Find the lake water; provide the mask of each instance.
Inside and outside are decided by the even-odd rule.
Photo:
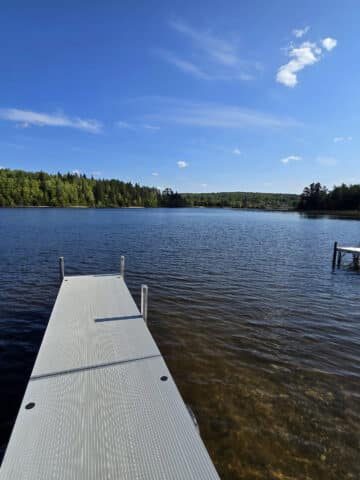
[[[358,479],[360,473],[360,275],[346,266],[332,273],[331,266],[333,240],[343,244],[358,245],[360,241],[360,222],[355,220],[304,217],[296,213],[278,213],[213,209],[96,210],[74,209],[1,209],[0,214],[0,419],[2,455],[5,448],[58,291],[58,256],[64,255],[66,274],[108,273],[119,269],[119,257],[126,254],[126,280],[137,301],[141,282],[149,285],[149,325],[185,400],[191,406],[199,421],[202,436],[222,479]]]

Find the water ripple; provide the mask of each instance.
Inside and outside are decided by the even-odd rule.
[[[5,447],[57,293],[58,285],[58,256],[64,255],[67,274],[81,274],[118,271],[120,254],[126,255],[126,278],[135,299],[139,301],[141,283],[148,283],[150,290],[149,325],[185,399],[198,417],[202,436],[223,479],[320,479],[360,478],[359,456],[360,440],[360,353],[359,274],[345,266],[334,273],[330,269],[332,242],[358,244],[359,223],[349,220],[309,218],[294,214],[207,209],[151,210],[123,210],[1,209],[0,214],[0,371],[2,386],[0,420],[2,453]]]

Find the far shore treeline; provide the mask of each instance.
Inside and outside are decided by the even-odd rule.
[[[177,193],[168,188],[162,192],[156,188],[143,186],[114,179],[97,179],[81,174],[70,173],[64,174],[48,174],[44,172],[30,172],[1,168],[0,173],[0,207],[28,207],[32,206],[67,207],[87,207],[106,208],[129,207],[214,207],[251,208],[281,210],[360,210],[360,185],[341,185],[330,190],[318,183],[313,183],[304,189],[302,195],[274,193],[231,192],[215,193]]]

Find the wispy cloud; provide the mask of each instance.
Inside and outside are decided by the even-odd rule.
[[[309,26],[306,26],[302,29],[293,29],[292,33],[296,38],[300,38],[304,36],[308,32],[310,28]]]
[[[95,171],[91,172],[91,175],[95,178],[99,178],[102,174],[102,172],[100,171]]]
[[[318,62],[319,62],[322,57],[322,50],[318,44],[314,42],[307,42],[309,41],[301,43],[298,47],[291,44],[287,49],[287,54],[291,61],[279,67],[276,77],[276,81],[288,87],[294,88],[298,84],[297,74],[306,67],[313,65]],[[332,50],[336,46],[337,41],[329,37],[321,41],[321,45],[328,51]]]
[[[183,161],[179,161],[178,160],[177,165],[179,168],[184,168],[188,167],[189,164],[187,162]]]
[[[234,44],[206,32],[202,32],[197,29],[191,27],[184,22],[179,20],[174,20],[170,22],[170,26],[178,32],[184,35],[193,42],[196,46],[215,60],[215,61],[224,65],[231,66],[238,65],[239,61],[237,50]]]
[[[330,37],[327,37],[321,41],[322,46],[328,51],[330,51],[337,46],[337,40]]]
[[[153,171],[152,176],[159,176],[159,173],[158,172],[154,172]]]
[[[143,129],[154,132],[160,130],[160,127],[155,125],[147,124],[131,123],[124,121],[115,121],[115,126],[120,129],[131,130],[139,130]]]
[[[157,102],[157,113],[146,113],[143,120],[152,121],[158,124],[168,123],[198,127],[204,127],[240,129],[249,128],[281,128],[301,125],[295,120],[288,117],[282,117],[273,115],[256,110],[247,109],[242,107],[208,103],[203,103],[180,100],[163,97],[151,97],[151,109]]]
[[[29,128],[30,126],[31,125],[27,122],[20,122],[22,123],[18,123],[14,126],[16,126],[16,128],[23,129]]]
[[[302,157],[300,156],[294,155],[290,155],[290,156],[283,158],[280,161],[284,164],[288,164],[290,162],[294,161],[298,161],[302,160]]]
[[[334,143],[342,143],[352,141],[352,136],[338,136],[333,138]]]
[[[209,185],[206,183],[202,183],[201,186],[203,188],[205,188]]]
[[[238,148],[234,148],[232,152],[233,154],[237,155],[241,155],[241,152]]]
[[[160,129],[160,127],[158,126],[148,124],[144,124],[143,127],[148,130],[155,131],[161,130]]]
[[[191,26],[182,20],[176,19],[169,22],[170,27],[189,42],[190,48],[184,58],[184,54],[180,56],[169,51],[158,49],[154,51],[165,60],[183,72],[200,79],[211,80],[251,80],[258,71],[262,68],[259,62],[245,60],[240,56],[237,42],[224,39],[216,35],[209,31],[202,31]]]
[[[102,129],[102,124],[96,120],[90,119],[82,119],[78,117],[71,118],[61,113],[50,114],[18,109],[11,108],[9,109],[0,109],[0,118],[10,121],[15,122],[20,126],[25,128],[31,125],[45,127],[43,126],[60,127],[67,127],[86,131],[92,133],[100,133]]]
[[[176,67],[183,72],[191,75],[198,78],[210,80],[210,76],[207,74],[199,67],[193,63],[187,60],[182,59],[170,52],[163,50],[158,50],[154,51],[161,57],[169,63]]]

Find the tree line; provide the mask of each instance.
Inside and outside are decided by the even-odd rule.
[[[304,188],[303,192],[300,197],[298,208],[301,210],[360,210],[360,185],[349,185],[343,184],[339,186],[334,186],[332,190],[328,190],[328,188],[318,183],[313,183]]]
[[[109,207],[220,207],[247,208],[263,208],[286,209],[295,208],[298,202],[298,195],[284,194],[247,193],[241,192],[196,194],[189,193],[180,194],[167,187],[162,193],[158,189],[113,179],[96,179],[82,174],[66,173],[49,174],[44,172],[28,172],[20,170],[0,169],[0,207],[42,206],[59,207],[79,206],[100,208]]]
[[[0,207],[42,206],[63,207],[80,206],[102,208],[109,207],[113,208],[120,207],[207,207],[250,208],[284,210],[360,210],[360,185],[347,185],[335,186],[331,191],[319,183],[313,183],[304,189],[300,196],[293,194],[237,192],[203,193],[177,193],[168,188],[161,192],[157,188],[142,186],[136,183],[125,182],[115,179],[97,179],[73,173],[61,174],[50,174],[43,172],[30,172],[0,168]]]
[[[297,207],[299,200],[299,196],[295,194],[267,193],[243,192],[221,192],[217,193],[189,193],[181,194],[187,206],[194,207],[216,207],[266,209],[281,210],[291,210]]]
[[[102,207],[161,207],[162,197],[158,189],[146,187],[113,179],[108,180],[89,178],[85,175],[71,174],[48,174],[44,172],[27,172],[20,170],[0,169],[0,207],[35,206],[67,207],[71,206]]]

